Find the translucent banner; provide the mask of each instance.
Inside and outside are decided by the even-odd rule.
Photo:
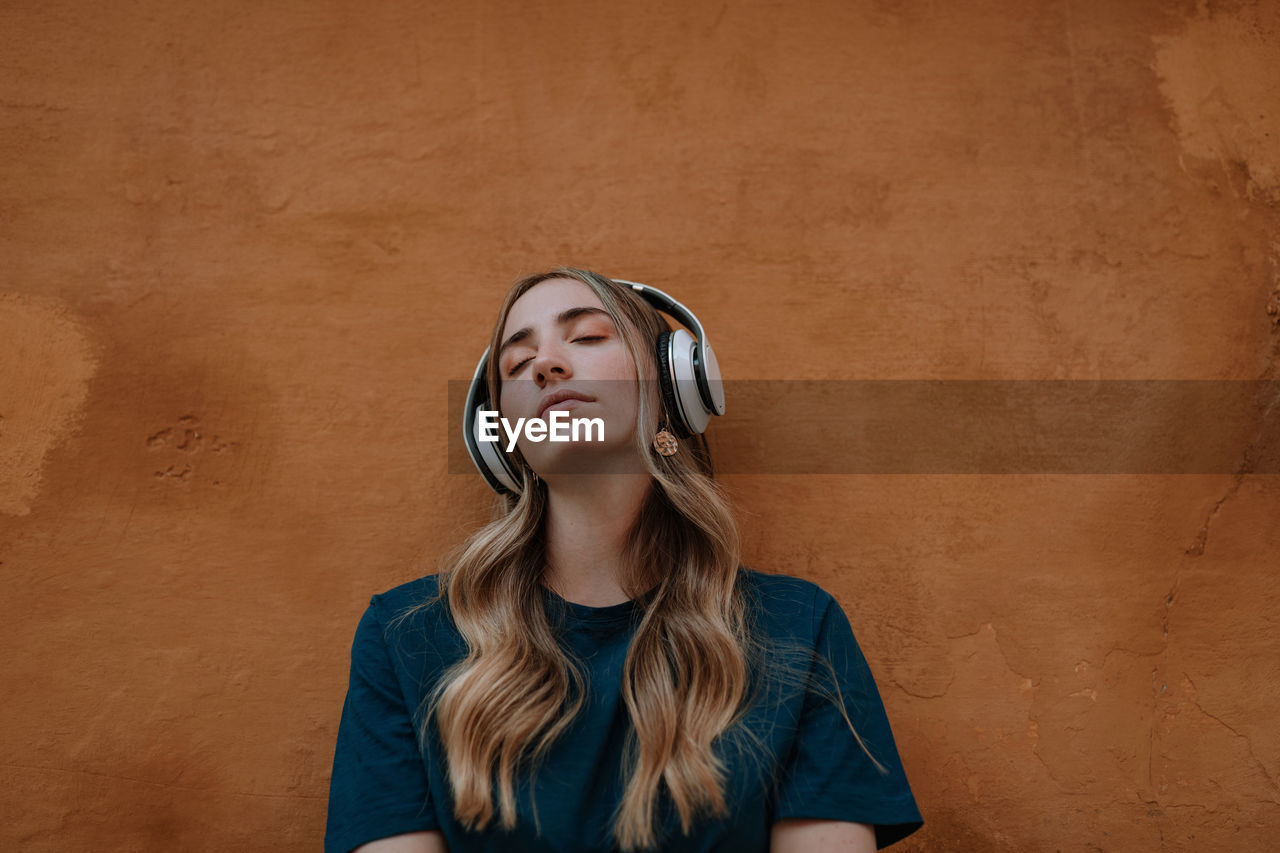
[[[717,474],[1145,474],[1280,473],[1280,380],[734,380],[723,382],[727,413],[711,419],[705,434]],[[534,412],[539,394],[565,386],[595,399],[581,406],[562,404],[572,416],[603,418],[607,429],[616,428],[620,403],[641,389],[658,392],[641,383],[571,381],[539,389],[527,384],[506,389],[516,411]],[[476,474],[462,438],[463,412],[469,381],[449,381],[449,473]]]

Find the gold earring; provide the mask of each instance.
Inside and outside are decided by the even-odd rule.
[[[669,457],[675,455],[679,449],[679,445],[675,436],[667,430],[665,424],[653,439],[653,447],[655,451],[664,456]]]

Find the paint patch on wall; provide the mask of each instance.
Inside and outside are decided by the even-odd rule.
[[[1259,2],[1227,14],[1209,15],[1204,9],[1177,35],[1156,37],[1156,62],[1162,92],[1175,114],[1180,142],[1187,154],[1220,162],[1228,173],[1242,174],[1246,194],[1251,198],[1280,204],[1280,97],[1276,83],[1276,69],[1280,67],[1280,6]]]
[[[27,516],[39,491],[43,467],[51,450],[73,434],[78,426],[88,394],[88,385],[98,366],[87,335],[64,302],[54,298],[30,294],[0,293],[0,514]]]

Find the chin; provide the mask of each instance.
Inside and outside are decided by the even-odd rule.
[[[648,472],[645,464],[628,448],[609,447],[596,444],[589,448],[584,443],[564,445],[564,452],[552,455],[548,454],[535,459],[525,456],[540,475],[546,475],[631,474]]]

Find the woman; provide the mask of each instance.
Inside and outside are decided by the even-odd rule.
[[[516,475],[491,521],[444,561],[441,571],[373,597],[357,628],[331,780],[325,851],[639,851],[872,851],[911,833],[922,825],[874,682],[839,603],[817,585],[798,578],[760,573],[740,565],[740,540],[726,497],[712,478],[708,450],[680,401],[658,382],[666,357],[657,353],[667,323],[636,290],[586,270],[563,268],[522,279],[509,290],[493,332],[484,369],[489,397],[509,423],[562,411],[604,423],[600,440],[535,441],[522,432],[507,460]]]

